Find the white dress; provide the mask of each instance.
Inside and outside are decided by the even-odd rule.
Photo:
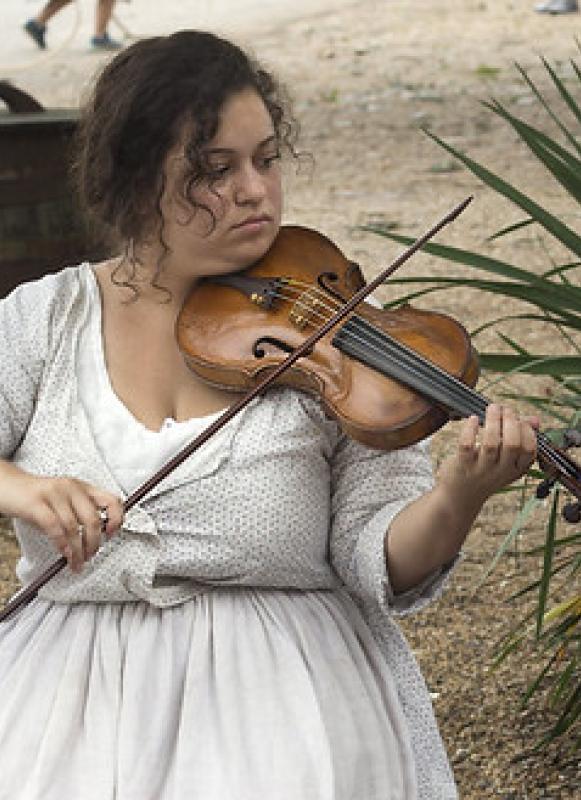
[[[311,398],[297,392],[277,390],[252,404],[127,515],[121,535],[107,543],[79,576],[64,570],[42,590],[38,599],[0,627],[0,800],[294,800],[452,800],[457,794],[422,678],[392,615],[422,606],[440,589],[446,571],[432,576],[412,592],[394,598],[384,568],[383,535],[395,513],[430,485],[429,461],[422,447],[385,455],[348,441]],[[158,433],[146,430],[119,401],[109,383],[102,352],[100,302],[93,271],[85,265],[22,288],[0,305],[1,390],[0,439],[2,456],[37,474],[72,474],[126,496],[211,419],[166,423]],[[56,558],[48,541],[30,526],[15,523],[23,554],[17,572],[25,584]]]

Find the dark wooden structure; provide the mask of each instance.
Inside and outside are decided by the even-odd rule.
[[[0,81],[0,98],[6,105],[6,110],[0,109],[0,297],[4,296],[18,284],[57,270],[68,264],[78,263],[86,259],[96,259],[105,255],[105,247],[93,242],[76,208],[69,173],[71,144],[80,113],[76,110],[44,110],[33,98],[4,81]]]

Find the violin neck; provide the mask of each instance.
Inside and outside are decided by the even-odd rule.
[[[346,354],[387,377],[398,381],[422,395],[431,402],[445,409],[450,417],[465,418],[476,415],[482,425],[490,401],[459,379],[370,323],[366,320],[354,315],[342,326],[333,338],[333,345]],[[562,451],[554,447],[543,433],[537,433],[538,455],[542,466],[549,465],[558,475],[560,481],[581,500],[581,468]]]

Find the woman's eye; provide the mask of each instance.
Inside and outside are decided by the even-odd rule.
[[[211,180],[217,180],[224,177],[228,172],[231,167],[227,164],[219,164],[215,165],[208,165],[207,172],[208,178]]]
[[[280,152],[276,152],[263,156],[260,161],[263,167],[268,167],[280,159],[281,155]]]

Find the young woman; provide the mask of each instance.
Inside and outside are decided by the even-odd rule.
[[[101,74],[83,120],[77,172],[82,195],[88,210],[118,238],[121,255],[103,263],[71,268],[19,288],[0,305],[0,455],[0,511],[14,518],[22,553],[17,572],[25,585],[63,553],[69,563],[29,606],[0,626],[0,800],[258,800],[448,800],[457,794],[424,681],[393,616],[418,609],[438,593],[482,504],[496,490],[521,476],[534,458],[535,436],[531,425],[508,410],[492,404],[480,437],[476,418],[464,422],[457,449],[433,482],[427,450],[422,444],[386,454],[348,440],[313,398],[294,390],[277,388],[256,400],[123,517],[122,500],[233,401],[231,393],[205,385],[185,365],[174,336],[175,318],[197,278],[240,270],[263,255],[278,234],[282,212],[280,154],[293,149],[294,131],[273,78],[232,44],[210,34],[189,31],[139,42],[119,54]]]

